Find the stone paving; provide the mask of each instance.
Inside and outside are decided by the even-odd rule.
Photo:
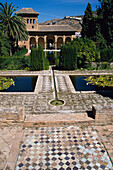
[[[0,95],[0,105],[3,106],[25,106],[25,113],[28,114],[53,113],[57,113],[61,112],[68,113],[74,113],[76,114],[81,112],[90,111],[92,110],[92,105],[95,104],[101,104],[113,103],[113,99],[108,97],[103,97],[102,95],[98,94],[70,94],[61,94],[63,93],[58,94],[59,99],[63,99],[65,101],[65,105],[61,106],[53,106],[49,104],[51,99],[52,100],[54,99],[52,91],[51,93],[41,93],[34,95],[24,95],[6,94]]]
[[[93,169],[98,169],[100,170],[107,169],[105,170],[112,169],[113,167],[108,156],[106,151],[98,137],[97,133],[92,127],[88,127],[84,129],[80,129],[82,128],[75,126],[71,126],[69,127],[45,127],[37,129],[28,129],[26,128],[24,132],[23,142],[21,146],[16,168],[16,170],[30,170],[28,169],[36,170],[40,169],[41,170],[71,170],[71,169],[75,170],[88,169],[88,170]]]
[[[14,125],[16,126],[9,126],[5,125],[7,126],[0,126],[0,170],[5,170],[5,169],[9,170],[8,169],[9,166],[11,170],[14,170],[15,165],[19,150],[20,142],[22,140],[22,136],[21,135],[23,134],[22,127],[20,126]]]

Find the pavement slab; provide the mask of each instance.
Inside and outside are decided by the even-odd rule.
[[[71,170],[71,169],[75,170],[80,169],[78,170],[85,169],[97,169],[101,170],[102,169],[109,170],[113,169],[113,167],[109,157],[104,147],[104,146],[99,138],[97,133],[92,126],[90,127],[86,127],[82,128],[79,126],[66,126],[64,127],[58,126],[56,127],[45,127],[35,128],[29,129],[31,128],[25,128],[24,133],[23,139],[18,157],[18,160],[16,166],[16,170],[30,170],[28,169],[37,170],[37,169],[44,170]]]
[[[22,140],[23,130],[22,132],[22,127],[15,125],[17,126],[6,126],[0,127],[0,170],[7,170],[5,169],[9,170],[6,168],[11,168],[11,170],[13,170],[15,166],[16,161],[19,150],[20,142]]]

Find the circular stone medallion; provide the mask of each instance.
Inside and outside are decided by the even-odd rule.
[[[52,105],[59,106],[59,105],[63,105],[64,103],[64,101],[62,100],[53,100],[49,103]]]

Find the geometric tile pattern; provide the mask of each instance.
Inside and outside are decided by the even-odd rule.
[[[81,128],[76,126],[69,126],[67,127],[41,127],[38,129],[32,129],[26,128],[24,133],[23,142],[21,146],[16,167],[16,170],[49,170],[82,170],[80,169],[87,170],[108,170],[113,168],[108,155],[100,141],[97,134],[93,129],[93,127],[88,127],[84,129]]]

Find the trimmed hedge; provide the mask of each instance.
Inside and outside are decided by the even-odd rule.
[[[23,49],[17,52],[13,55],[12,56],[2,57],[0,59],[0,69],[15,70],[23,70],[30,67],[30,57],[28,56],[24,56],[28,51],[27,49]]]
[[[1,70],[2,69],[13,70],[24,70],[26,67],[30,67],[30,64],[29,57],[25,56],[27,57],[24,56],[20,58],[18,57],[12,57],[8,58],[5,62],[0,65]]]
[[[63,69],[70,70],[78,69],[77,68],[77,57],[76,48],[71,45],[63,45],[61,49],[61,56],[59,58],[59,67]]]
[[[23,57],[28,51],[28,49],[23,49],[19,51],[14,53],[13,56],[14,57],[18,57],[16,56],[20,57]]]
[[[49,70],[49,62],[47,58],[43,57],[43,70]]]
[[[31,66],[31,70],[36,71],[45,69],[49,69],[49,60],[48,62],[47,58],[44,57],[44,54],[42,46],[37,47],[39,48],[32,48],[31,51],[31,62],[30,60]]]
[[[40,46],[37,48],[32,48],[31,51],[31,68],[33,71],[42,70],[43,70],[43,54],[44,56],[43,52],[43,48]]]

